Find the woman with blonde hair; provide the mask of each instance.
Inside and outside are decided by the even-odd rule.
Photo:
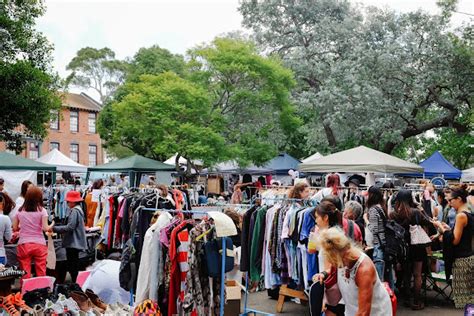
[[[327,261],[338,268],[337,282],[340,292],[345,303],[345,315],[348,316],[356,315],[361,316],[365,315],[378,316],[389,316],[393,315],[391,301],[388,292],[378,277],[375,267],[373,263],[368,256],[352,244],[350,240],[340,228],[332,227],[321,231],[318,240],[320,246],[323,250]],[[315,276],[316,281],[323,282],[327,274],[323,272]]]

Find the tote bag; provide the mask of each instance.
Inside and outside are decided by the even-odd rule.
[[[417,225],[410,225],[409,229],[410,231],[410,241],[411,245],[425,245],[431,243],[431,239],[430,238],[424,229],[419,225],[418,224],[418,212],[416,212],[416,221]]]

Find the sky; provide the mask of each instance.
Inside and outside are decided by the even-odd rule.
[[[186,50],[200,44],[212,41],[216,36],[229,32],[243,29],[241,23],[242,18],[237,9],[239,5],[239,0],[125,0],[45,0],[47,10],[45,14],[37,20],[37,27],[49,40],[54,45],[53,62],[54,70],[58,72],[62,78],[67,76],[66,66],[80,48],[89,46],[96,48],[110,47],[115,52],[117,58],[121,59],[132,56],[142,47],[157,45],[174,53],[184,54]],[[381,7],[389,7],[395,10],[403,12],[416,10],[420,8],[432,13],[439,13],[435,0],[363,0],[358,2],[367,5],[373,5]],[[457,11],[474,14],[474,0],[459,0]],[[453,14],[453,25],[460,25],[463,21],[467,22],[474,17],[461,14]],[[79,92],[79,89],[69,89],[73,92]],[[94,97],[98,98],[92,91],[88,91]]]

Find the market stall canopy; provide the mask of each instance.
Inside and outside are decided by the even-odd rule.
[[[65,155],[55,148],[48,153],[37,159],[36,161],[50,165],[56,166],[57,171],[67,171],[72,172],[83,173],[87,172],[87,167],[76,162],[71,159]]]
[[[209,168],[203,170],[202,174],[247,174],[245,173],[258,175],[261,174],[269,174],[273,172],[273,170],[268,168],[260,167],[253,165],[243,168],[239,167],[238,163],[234,161],[229,161],[220,163],[213,167]]]
[[[175,165],[176,159],[177,154],[174,155],[165,161],[163,162],[166,164]],[[179,164],[182,165],[187,165],[187,159],[183,158],[185,157],[180,157],[179,160]],[[202,161],[196,160],[193,161],[194,165],[198,166],[202,166],[203,165]]]
[[[144,172],[167,171],[175,171],[175,166],[167,164],[148,158],[138,155],[134,155],[129,157],[110,162],[105,164],[94,167],[89,167],[88,170],[90,172],[127,172],[131,171],[136,172]]]
[[[18,156],[5,152],[0,152],[0,170],[19,170],[42,171],[51,171],[55,172],[57,168],[55,166],[49,165],[44,163]]]
[[[461,181],[464,182],[474,182],[474,168],[470,168],[470,169],[463,170],[462,173]]]
[[[319,159],[325,156],[323,156],[323,155],[318,152],[316,152],[316,153],[306,158],[301,161],[303,163],[311,163],[309,162],[317,160]]]
[[[419,164],[424,168],[424,173],[418,173],[408,174],[405,176],[420,177],[431,178],[438,177],[442,177],[446,179],[457,179],[461,178],[462,172],[456,168],[448,161],[445,158],[439,151],[435,151],[431,156]]]
[[[274,173],[279,174],[283,174],[287,175],[289,170],[296,170],[301,162],[297,159],[293,157],[286,153],[280,153],[279,155],[272,159],[267,163],[263,167],[274,171]]]
[[[403,160],[379,151],[364,146],[360,146],[355,148],[332,154],[311,162],[299,164],[299,170],[305,172],[314,172],[318,173],[325,172],[355,172],[353,173],[364,172],[397,173],[418,172],[423,172],[423,167]]]

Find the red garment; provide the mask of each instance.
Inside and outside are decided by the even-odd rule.
[[[182,192],[179,190],[175,189],[171,192],[173,193],[173,198],[175,202],[176,206],[176,210],[183,210],[184,201],[184,197]]]
[[[189,250],[189,236],[188,232],[185,228],[188,222],[184,221],[172,230],[170,240],[169,255],[171,264],[170,271],[170,278],[168,308],[168,316],[172,316],[177,314],[177,299],[184,299],[184,294],[182,298],[180,297],[183,291],[182,286],[183,275],[184,275],[184,282],[186,278],[186,272],[181,272],[180,262],[182,264],[187,261],[187,251],[183,251],[185,246],[181,247],[181,241],[186,242],[187,240],[187,247]],[[182,230],[184,233],[180,233]],[[185,255],[186,259],[184,259]]]
[[[27,243],[18,245],[17,250],[17,258],[19,262],[20,268],[26,272],[26,273],[21,280],[31,278],[31,265],[33,261],[35,264],[35,271],[37,277],[42,276],[46,276],[46,263],[48,251],[47,246],[45,245],[33,243]]]
[[[362,242],[362,234],[360,229],[358,225],[353,221],[354,235],[353,236],[354,236],[353,240],[356,242]],[[352,237],[347,235],[349,235],[349,220],[345,218],[343,218],[343,229],[346,236],[350,237]]]
[[[113,223],[115,209],[114,206],[114,197],[110,195],[109,200],[110,211],[109,214],[109,221],[107,239],[107,248],[108,250],[112,249],[113,237],[114,226]]]
[[[117,218],[115,223],[115,227],[114,246],[118,248],[119,248],[121,244],[121,226],[123,214],[123,208],[124,208],[126,204],[126,200],[127,199],[123,198],[119,205],[117,212]]]

